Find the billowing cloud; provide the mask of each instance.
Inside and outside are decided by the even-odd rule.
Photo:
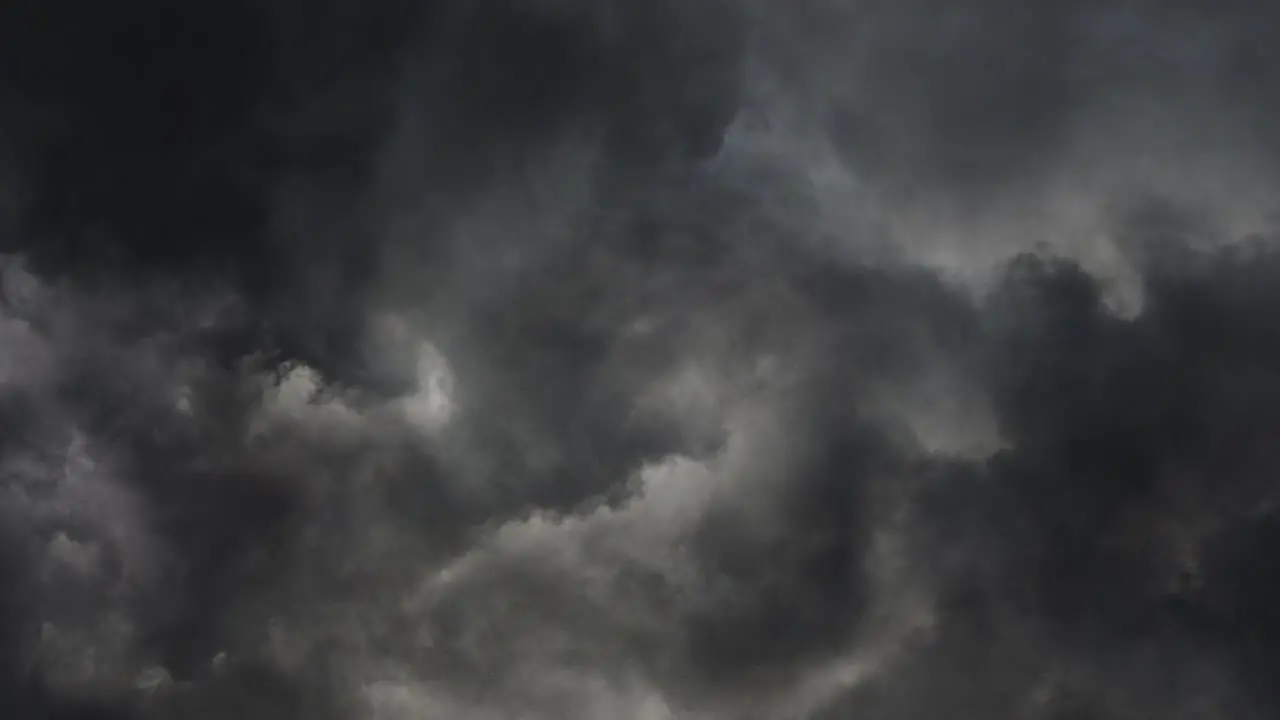
[[[503,0],[499,2],[227,3],[201,8],[62,0],[0,11],[0,140],[0,700],[20,718],[442,720],[681,720],[870,718],[1266,718],[1279,709],[1276,428],[1280,427],[1280,252],[1275,243],[1276,12],[1257,3],[925,2]]]

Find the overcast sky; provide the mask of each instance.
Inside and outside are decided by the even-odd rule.
[[[839,720],[1260,720],[1280,715],[1280,4],[1254,0],[487,0],[226,0],[219,2],[40,0],[0,8],[0,704],[17,720]]]

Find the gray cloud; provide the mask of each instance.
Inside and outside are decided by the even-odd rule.
[[[1274,445],[1278,383],[1275,326],[1273,11],[1256,3],[1055,2],[1032,9],[1010,2],[553,2],[222,5],[188,12],[137,1],[105,8],[68,1],[0,16],[0,53],[17,71],[0,84],[0,174],[9,186],[0,294],[0,702],[29,718],[589,718],[1272,717],[1277,705]]]

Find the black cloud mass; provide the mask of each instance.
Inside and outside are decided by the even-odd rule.
[[[21,720],[679,720],[1275,718],[1280,715],[1280,206],[1280,5],[1259,0],[846,0],[365,0],[226,0],[219,2],[44,0],[0,8],[0,715]]]

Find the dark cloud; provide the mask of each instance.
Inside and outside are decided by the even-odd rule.
[[[0,703],[26,718],[665,718],[980,717],[1000,718],[1273,717],[1278,706],[1275,442],[1280,394],[1274,195],[1274,11],[1260,3],[924,3],[753,2],[227,3],[182,9],[135,0],[111,5],[64,1],[0,10],[0,171],[7,193],[0,279]]]
[[[1118,133],[1123,125],[1148,112],[1159,114],[1155,134],[1201,134],[1201,142],[1221,143],[1208,119],[1226,120],[1231,132],[1254,133],[1249,150],[1273,151],[1275,143],[1264,118],[1271,111],[1276,63],[1265,40],[1273,11],[1263,3],[1098,3],[1087,0],[1064,0],[1032,7],[1002,0],[978,0],[944,7],[928,2],[802,3],[800,7],[766,5],[772,23],[762,30],[796,88],[829,114],[839,148],[907,192],[960,192],[1024,181],[1062,159],[1082,132]],[[1137,147],[1113,143],[1107,149],[1123,154],[1144,152],[1155,138],[1124,138],[1138,141]]]

